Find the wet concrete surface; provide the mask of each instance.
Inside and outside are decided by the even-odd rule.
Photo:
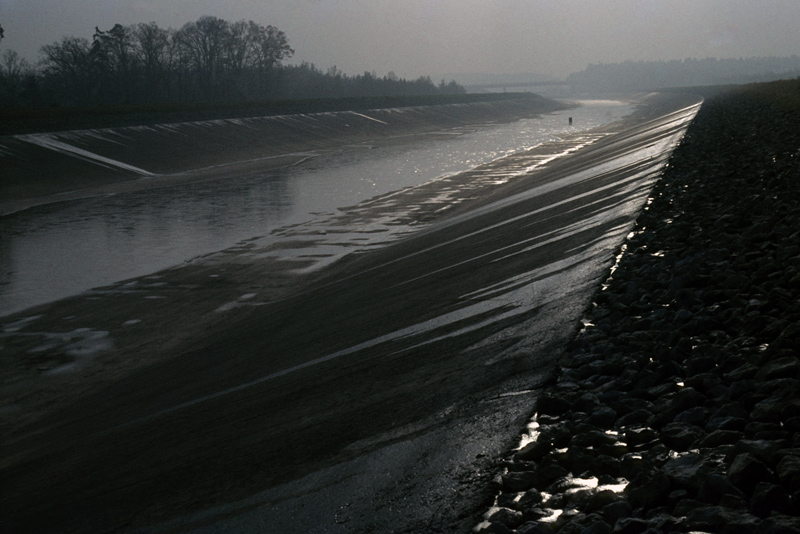
[[[513,441],[528,415],[529,397],[546,378],[553,364],[549,356],[572,335],[590,294],[607,271],[669,155],[697,110],[696,99],[654,99],[638,118],[581,149],[447,211],[428,228],[384,248],[345,258],[316,273],[292,274],[283,262],[238,250],[13,316],[3,326],[3,364],[14,378],[4,385],[7,435],[2,453],[3,507],[8,528],[32,532],[143,530],[153,531],[454,532],[469,529],[488,491],[485,478],[492,461]],[[506,162],[523,170],[532,166],[519,154]],[[296,258],[294,266],[305,267],[311,260]]]

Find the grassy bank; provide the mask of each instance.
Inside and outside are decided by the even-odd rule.
[[[545,99],[532,93],[493,93],[489,94],[433,95],[386,97],[332,98],[295,100],[276,100],[252,102],[225,102],[142,104],[118,106],[25,108],[0,108],[0,135],[11,135],[80,129],[105,128],[179,122],[237,118],[304,113],[313,113],[433,105],[490,102],[514,98]]]

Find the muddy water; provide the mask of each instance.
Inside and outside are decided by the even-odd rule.
[[[215,180],[47,205],[0,218],[0,316],[118,281],[186,262],[198,256],[229,247],[253,237],[268,239],[282,228],[336,215],[340,207],[354,205],[382,194],[422,184],[556,139],[560,135],[577,132],[609,123],[633,111],[630,105],[612,101],[584,101],[580,108],[511,123],[448,131],[394,146],[352,146],[333,152],[312,154],[303,164],[282,170],[244,175],[232,180]]]

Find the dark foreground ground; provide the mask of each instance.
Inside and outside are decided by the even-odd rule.
[[[607,284],[596,294],[587,325],[564,352],[556,385],[547,388],[536,405],[536,439],[518,451],[509,454],[496,481],[500,496],[475,531],[499,533],[620,533],[703,532],[780,534],[800,532],[800,131],[797,127],[800,83],[780,82],[714,98],[705,103],[671,160]]]

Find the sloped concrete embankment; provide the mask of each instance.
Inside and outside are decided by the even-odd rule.
[[[254,169],[261,171],[294,163],[314,152],[357,143],[377,143],[389,139],[482,123],[508,121],[552,111],[565,105],[536,95],[521,95],[505,100],[469,103],[229,119],[48,133],[0,137],[0,165],[3,175],[0,185],[0,197],[6,205],[0,213],[11,211],[11,202],[43,196],[157,175],[170,175],[243,162],[256,162]]]
[[[744,95],[723,95],[705,103],[654,191],[606,287],[597,294],[586,328],[581,330],[560,360],[560,377],[538,400],[529,443],[506,458],[496,482],[500,491],[496,504],[474,531],[500,533],[632,533],[653,532],[800,533],[800,186],[800,140],[796,116]]]

